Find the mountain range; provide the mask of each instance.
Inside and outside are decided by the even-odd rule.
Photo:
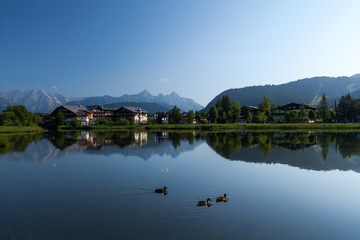
[[[15,90],[13,91],[0,93],[0,111],[4,110],[8,105],[22,105],[26,107],[30,112],[38,112],[47,113],[53,111],[57,107],[67,102],[76,100],[79,98],[70,97],[66,97],[58,93],[51,92],[43,90],[27,90],[23,91],[19,90]]]
[[[340,97],[349,93],[354,97],[359,98],[360,96],[360,74],[357,74],[350,77],[316,77],[303,79],[283,84],[277,85],[253,86],[241,88],[231,89],[222,92],[218,95],[207,105],[205,109],[210,109],[210,107],[215,105],[218,100],[224,95],[228,95],[231,101],[239,102],[241,106],[247,105],[252,106],[258,106],[264,96],[267,96],[270,102],[278,105],[292,102],[301,103],[309,105],[319,105],[322,95],[325,94],[327,98],[329,105],[333,107],[335,100],[339,99]]]
[[[168,111],[175,105],[183,111],[194,110],[200,110],[204,107],[192,100],[192,99],[180,97],[177,93],[173,92],[168,95],[161,94],[154,96],[145,90],[137,94],[130,95],[126,94],[120,97],[104,96],[82,98],[78,97],[67,97],[60,94],[43,90],[28,90],[24,91],[18,90],[0,93],[0,112],[5,109],[9,105],[23,105],[31,112],[35,112],[48,113],[52,112],[55,108],[64,104],[83,105],[85,106],[90,105],[99,105],[107,107],[134,106],[138,106],[152,113],[159,111]]]
[[[130,95],[129,94],[125,94],[120,97],[113,97],[108,95],[99,97],[89,97],[79,101],[75,101],[69,102],[66,104],[79,105],[105,105],[117,103],[128,103],[130,102],[137,103],[141,102],[146,103],[156,103],[165,107],[169,109],[176,105],[182,112],[192,110],[196,111],[203,109],[203,106],[197,103],[193,100],[188,98],[180,97],[175,91],[170,94],[166,95],[160,94],[156,96],[151,95],[148,91],[144,90],[138,94],[134,94]]]

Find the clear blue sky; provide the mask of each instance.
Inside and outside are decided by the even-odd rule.
[[[302,0],[294,1],[188,0],[166,0],[90,1],[56,0],[32,1],[1,0],[0,8],[0,92],[18,89],[42,89],[55,91],[68,96],[84,96],[105,95],[120,96],[125,93],[132,94],[146,89],[153,94],[176,92],[182,96],[192,98],[201,104],[205,105],[223,90],[248,86],[283,83],[307,77],[320,76],[349,76],[360,72],[359,58],[360,54],[360,1],[330,1]]]

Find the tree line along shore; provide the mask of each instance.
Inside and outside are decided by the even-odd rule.
[[[282,105],[276,106],[273,102],[271,105],[265,95],[258,107],[252,109],[248,106],[241,107],[239,103],[231,102],[227,95],[223,96],[209,111],[188,112],[186,121],[181,121],[181,111],[175,106],[169,113],[169,119],[168,124],[165,124],[157,118],[150,118],[146,124],[134,124],[131,120],[121,119],[114,121],[105,118],[99,119],[95,125],[90,125],[82,126],[77,118],[72,119],[65,127],[65,120],[62,113],[56,114],[50,118],[49,115],[31,113],[23,106],[8,106],[4,111],[0,113],[0,133],[37,132],[49,129],[70,130],[74,129],[91,130],[101,129],[124,130],[128,129],[149,130],[255,130],[274,130],[309,129],[307,130],[326,129],[360,129],[360,99],[353,99],[349,94],[341,97],[338,104],[331,109],[328,105],[325,94],[323,94],[319,108],[305,109],[304,103],[296,110],[283,111],[284,118],[284,122],[273,124],[275,116],[276,110],[281,109]],[[322,123],[320,124],[308,124],[310,123]],[[256,122],[253,121],[256,115]],[[196,124],[194,124],[196,118]]]

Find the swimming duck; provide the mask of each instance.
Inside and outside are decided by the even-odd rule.
[[[211,206],[210,201],[212,201],[209,197],[206,201],[204,200],[199,201],[197,202],[197,206],[206,206],[204,205],[210,206],[210,204]]]
[[[154,192],[157,193],[166,193],[167,192],[167,188],[165,185],[163,189],[155,189]]]
[[[220,196],[216,198],[216,202],[225,202],[229,199],[227,199],[227,195],[225,192],[224,196]]]

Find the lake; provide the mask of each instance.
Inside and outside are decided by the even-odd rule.
[[[311,132],[292,133],[280,132],[218,132],[214,133],[198,132],[116,132],[105,131],[101,132],[59,132],[29,135],[0,135],[8,143],[0,148],[0,239],[198,239],[360,239],[360,133],[354,132],[335,133]],[[198,207],[196,202],[212,198],[212,205]],[[154,193],[154,188],[168,187],[167,194]],[[228,202],[215,202],[216,196],[228,195]]]

